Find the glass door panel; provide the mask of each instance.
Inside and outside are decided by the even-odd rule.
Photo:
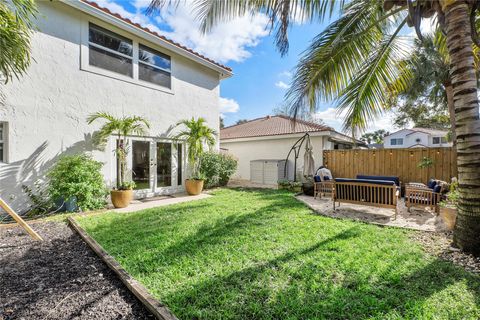
[[[157,188],[162,187],[168,187],[172,185],[172,144],[170,143],[157,142],[156,146],[157,160]]]
[[[177,185],[179,186],[183,185],[183,160],[182,151],[183,145],[181,144],[177,144]]]
[[[151,188],[150,187],[150,141],[135,141],[135,139],[132,143],[132,179],[136,185],[135,190],[147,189]]]

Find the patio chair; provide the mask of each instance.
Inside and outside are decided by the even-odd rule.
[[[334,184],[335,182],[334,181],[330,170],[322,166],[317,170],[317,174],[314,177],[314,199],[316,199],[318,195],[320,199],[324,195],[328,194],[333,195]]]
[[[407,211],[410,212],[410,207],[417,207],[424,208],[429,207],[433,209],[439,215],[439,203],[442,199],[442,191],[444,191],[446,183],[434,179],[430,179],[427,185],[420,183],[408,183],[405,187],[405,203],[407,207]]]

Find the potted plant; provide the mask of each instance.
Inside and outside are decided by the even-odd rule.
[[[455,226],[456,219],[457,213],[457,207],[459,196],[457,185],[458,187],[458,182],[451,183],[450,190],[445,197],[447,198],[439,203],[440,207],[440,215],[446,225],[448,230],[453,230]]]
[[[187,148],[187,155],[191,173],[190,178],[185,180],[185,189],[189,195],[199,195],[203,189],[205,177],[200,171],[200,162],[201,156],[204,152],[205,146],[209,149],[215,145],[216,141],[216,132],[206,125],[206,120],[201,117],[195,120],[193,117],[189,120],[185,120],[179,121],[176,125],[176,127],[182,127],[182,130],[174,136],[174,139],[178,141],[184,141]]]
[[[298,193],[302,192],[302,188],[303,184],[302,182],[291,182],[290,185],[290,190],[296,193]]]
[[[287,179],[279,179],[278,182],[278,189],[289,189],[290,185],[290,181]]]
[[[132,181],[126,181],[127,162],[126,161],[129,150],[128,136],[135,135],[142,136],[146,134],[146,131],[150,126],[149,122],[144,118],[137,116],[125,117],[118,118],[106,112],[98,112],[90,115],[87,119],[88,125],[99,119],[106,121],[96,134],[97,143],[101,144],[105,144],[108,138],[113,135],[117,137],[115,152],[117,161],[117,175],[116,188],[111,191],[111,200],[115,208],[120,208],[127,207],[133,198],[133,190],[136,184]]]

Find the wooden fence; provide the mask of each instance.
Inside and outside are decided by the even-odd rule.
[[[409,149],[380,149],[358,150],[327,150],[323,151],[323,164],[332,171],[333,177],[351,178],[355,178],[357,174],[394,176],[398,176],[403,183],[414,182],[421,182],[426,183],[431,177],[449,182],[451,178],[457,176],[456,152],[451,148],[411,148]],[[420,162],[425,156],[434,162],[429,168],[421,168],[418,166]]]

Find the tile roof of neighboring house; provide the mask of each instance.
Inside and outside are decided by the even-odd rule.
[[[331,127],[324,125],[301,120],[297,120],[295,126],[292,118],[281,115],[269,116],[251,120],[241,124],[235,125],[221,129],[220,133],[220,137],[222,140],[229,139],[253,137],[270,136],[292,134],[298,133],[328,131],[335,131]]]
[[[174,45],[193,54],[230,72],[232,71],[232,69],[213,60],[206,57],[201,54],[170,39],[169,39],[162,35],[158,34],[158,33],[140,25],[140,24],[134,22],[129,19],[124,17],[117,13],[111,12],[108,8],[102,7],[94,1],[84,0],[79,0],[104,12],[121,20],[140,29]]]

